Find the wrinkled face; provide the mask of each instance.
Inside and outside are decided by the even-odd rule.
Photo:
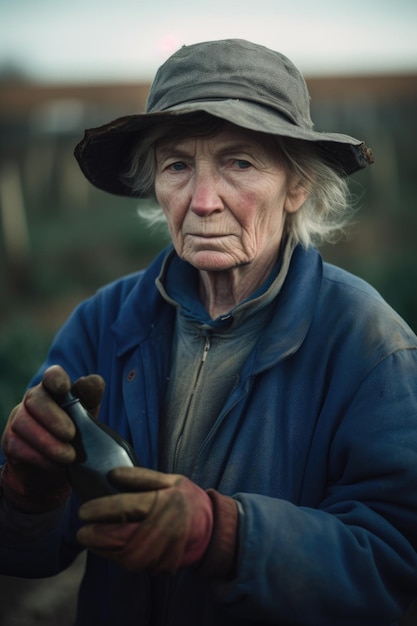
[[[207,137],[187,137],[173,142],[168,139],[159,141],[156,148],[156,165],[155,188],[156,197],[166,216],[174,246],[179,256],[200,270],[213,271],[225,271],[244,265],[262,264],[276,258],[281,240],[286,212],[295,212],[306,198],[303,189],[289,189],[287,177],[277,149],[268,137],[229,125],[224,125],[215,135]]]

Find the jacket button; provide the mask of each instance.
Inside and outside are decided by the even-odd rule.
[[[127,381],[129,382],[133,381],[136,376],[136,372],[135,370],[131,370],[128,374],[127,377]]]

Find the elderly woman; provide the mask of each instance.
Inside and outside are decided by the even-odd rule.
[[[46,361],[20,405],[11,413],[3,438],[1,573],[28,576],[49,576],[65,568],[83,547],[88,548],[88,561],[80,593],[77,625],[119,626],[281,624],[324,626],[391,625],[399,620],[417,594],[417,338],[374,289],[360,279],[323,262],[314,244],[334,236],[347,218],[347,176],[371,163],[372,155],[362,142],[347,136],[315,131],[310,119],[308,90],[298,70],[281,54],[239,39],[201,43],[181,48],[159,69],[150,91],[146,113],[122,118],[87,133],[75,152],[83,172],[94,185],[113,194],[155,198],[169,229],[173,244],[145,270],[107,286],[78,307],[56,337]],[[51,397],[69,390],[74,380],[73,391],[104,422],[132,443],[141,466],[116,468],[108,475],[116,493],[79,504],[64,469],[76,461],[74,424]]]

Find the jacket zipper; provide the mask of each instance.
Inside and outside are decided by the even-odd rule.
[[[194,384],[190,394],[185,415],[183,424],[185,425],[188,419],[191,406],[200,379],[203,366],[207,358],[208,352],[210,348],[211,344],[209,335],[207,334],[205,337],[205,341],[201,358],[199,364],[197,374],[194,380]],[[174,472],[177,465],[177,461],[181,445],[183,428],[181,433],[176,444],[173,467]]]

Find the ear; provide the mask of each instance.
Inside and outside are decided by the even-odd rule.
[[[309,195],[308,191],[298,183],[292,187],[288,189],[286,198],[284,204],[284,210],[289,213],[294,213],[298,211]]]

